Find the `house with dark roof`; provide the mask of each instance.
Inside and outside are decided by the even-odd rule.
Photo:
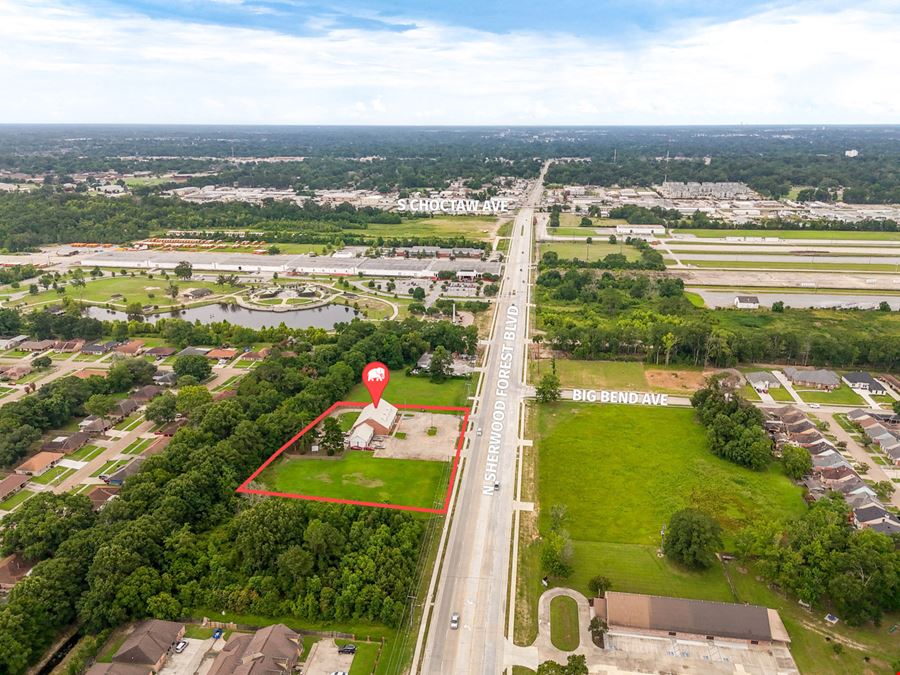
[[[189,288],[181,292],[182,297],[189,300],[195,300],[212,295],[213,291],[208,288]]]
[[[765,371],[748,372],[744,376],[747,381],[756,391],[765,392],[772,388],[781,388],[781,383],[771,372]]]
[[[179,357],[184,356],[205,356],[208,351],[210,351],[209,348],[203,348],[190,346],[183,349],[175,355]]]
[[[144,404],[150,401],[159,395],[163,393],[164,389],[162,387],[153,385],[145,385],[134,392],[131,397],[137,404]]]
[[[152,356],[157,359],[163,359],[176,354],[177,350],[176,348],[159,346],[148,349],[144,352],[145,355]]]
[[[135,474],[139,471],[145,458],[140,456],[135,458],[125,466],[106,477],[100,476],[108,485],[115,486],[120,486],[131,476]]]
[[[841,377],[843,381],[854,390],[863,391],[869,394],[876,395],[886,395],[887,391],[884,385],[877,381],[870,373],[861,371],[848,372]]]
[[[758,309],[760,305],[758,296],[750,295],[737,295],[734,299],[733,304],[736,309]]]
[[[112,657],[112,663],[146,666],[154,673],[158,672],[163,666],[175,643],[183,637],[186,627],[180,623],[155,619],[149,619],[138,624]]]
[[[79,423],[79,429],[93,436],[102,434],[113,426],[114,426],[114,421],[108,417],[89,416]]]
[[[154,383],[161,386],[173,386],[176,384],[178,377],[173,371],[162,371],[153,376]]]
[[[85,675],[153,675],[154,671],[148,666],[143,666],[135,664],[113,663],[95,663],[86,671]]]
[[[43,444],[41,449],[45,451],[61,452],[67,454],[75,451],[79,449],[87,443],[92,436],[84,431],[79,431],[67,436],[59,436]]]
[[[607,622],[610,635],[708,640],[733,641],[741,643],[760,644],[776,643],[786,646],[792,641],[776,610],[753,605],[717,602],[607,591],[605,597],[593,599],[593,614]]]
[[[853,514],[854,524],[861,528],[869,527],[879,523],[890,522],[900,527],[900,520],[897,516],[878,505],[873,504],[862,508],[854,509]]]
[[[142,353],[144,344],[143,340],[133,339],[115,347],[114,351],[118,354],[129,356],[136,356]]]
[[[792,367],[784,367],[784,373],[793,384],[804,387],[816,389],[829,390],[837,389],[840,385],[840,377],[833,371],[825,369],[800,369]]]
[[[54,347],[57,341],[48,339],[49,340],[31,340],[21,343],[17,348],[23,351],[36,352],[45,351]]]
[[[102,355],[110,352],[119,344],[113,341],[109,341],[102,343],[94,343],[85,345],[81,351],[83,354]]]
[[[216,657],[207,675],[278,675],[291,673],[297,664],[303,649],[301,636],[282,624],[275,624],[259,630],[253,635],[233,635]]]
[[[139,408],[138,402],[132,398],[126,398],[115,403],[109,414],[113,417],[121,419],[127,416]]]

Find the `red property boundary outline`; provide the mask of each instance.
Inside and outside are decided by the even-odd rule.
[[[380,503],[280,492],[254,489],[247,487],[262,471],[295,442],[338,408],[361,408],[367,406],[366,402],[337,401],[320,415],[279,448],[236,489],[238,493],[280,497],[313,501],[392,509],[442,515],[446,515],[449,508],[451,494],[457,473],[471,408],[459,406],[396,404],[397,409],[408,410],[460,412],[464,414],[449,481],[443,503],[440,508],[431,508],[389,503]]]

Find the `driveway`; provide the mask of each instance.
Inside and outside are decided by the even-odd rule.
[[[189,644],[182,653],[178,654],[173,651],[169,656],[163,668],[159,671],[159,675],[193,675],[199,667],[206,653],[212,645],[213,641],[211,638],[204,640],[188,638],[183,639]]]
[[[332,638],[325,638],[315,643],[312,647],[303,670],[303,675],[329,675],[336,672],[349,672],[355,655],[339,654],[337,646]]]

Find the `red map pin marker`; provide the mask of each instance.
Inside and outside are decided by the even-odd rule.
[[[389,369],[382,362],[371,362],[365,366],[362,375],[362,382],[369,392],[375,406],[378,407],[382,395],[389,381]]]

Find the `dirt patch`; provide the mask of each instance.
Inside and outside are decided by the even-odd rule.
[[[362,487],[371,488],[383,487],[384,483],[383,481],[375,479],[368,479],[364,474],[358,473],[344,475],[344,482]]]
[[[683,392],[692,392],[703,387],[708,377],[718,372],[714,370],[696,371],[658,370],[646,369],[645,376],[650,386],[655,389],[659,389]]]
[[[374,450],[374,457],[379,458],[412,459],[438,461],[448,461],[454,457],[459,437],[461,417],[454,415],[424,412],[418,413],[404,413],[395,430],[395,434],[385,439],[383,446]],[[428,433],[433,426],[436,432],[432,435]]]

